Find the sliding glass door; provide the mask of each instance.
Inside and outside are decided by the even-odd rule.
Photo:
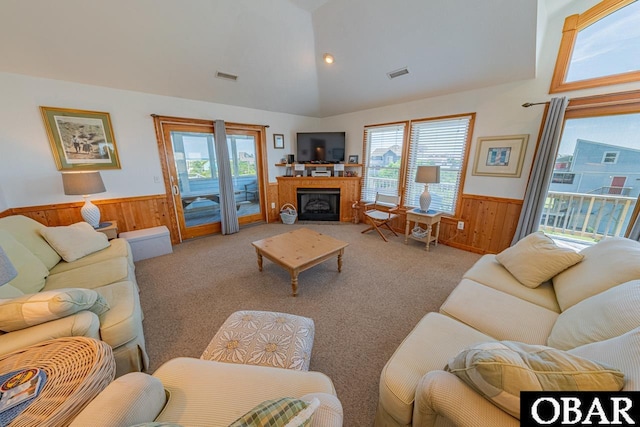
[[[216,141],[212,124],[198,123],[167,122],[162,124],[162,142],[164,147],[163,154],[166,158],[168,181],[173,202],[176,219],[182,240],[220,232],[220,200],[221,196],[215,147]],[[237,128],[231,125],[227,130],[227,140],[232,177],[235,205],[240,225],[265,220],[265,212],[263,200],[262,171],[261,133],[257,130]]]

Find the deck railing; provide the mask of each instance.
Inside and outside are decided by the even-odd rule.
[[[637,198],[619,195],[558,192],[549,191],[542,215],[539,229],[548,232],[593,239],[596,241],[609,236],[623,236]]]

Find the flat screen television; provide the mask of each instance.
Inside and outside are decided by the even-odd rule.
[[[346,139],[345,132],[301,132],[297,134],[297,156],[295,160],[300,163],[308,163],[312,162],[323,163],[335,163],[344,162],[345,158],[345,147]]]

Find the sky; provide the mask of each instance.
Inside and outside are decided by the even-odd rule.
[[[640,149],[640,113],[608,116],[573,119],[566,120],[559,150],[559,155],[573,154],[576,140],[581,139],[598,142],[630,148]]]
[[[596,22],[578,33],[566,81],[570,82],[591,78],[640,70],[640,0],[631,4]]]

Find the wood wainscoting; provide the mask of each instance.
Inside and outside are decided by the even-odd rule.
[[[522,200],[463,194],[461,201],[460,217],[443,217],[441,221],[440,238],[441,243],[469,251],[483,254],[490,253],[498,253],[509,247],[516,230],[523,202]],[[457,226],[458,221],[464,221],[464,230],[458,230]]]
[[[166,194],[126,198],[97,200],[91,201],[100,208],[102,221],[115,220],[118,224],[118,231],[122,232],[148,228],[164,225],[170,230],[172,244],[178,243],[178,231],[171,225]],[[0,217],[12,215],[23,215],[34,219],[47,226],[60,226],[69,225],[83,220],[80,211],[85,202],[73,202],[75,203],[56,204],[16,208],[12,208],[0,213]]]
[[[441,221],[440,236],[440,243],[476,253],[497,253],[509,247],[516,229],[522,205],[522,200],[463,194],[461,200],[460,217],[443,217]],[[92,201],[100,207],[102,220],[117,220],[119,232],[148,228],[163,225],[169,228],[173,245],[179,243],[178,234],[175,224],[171,224],[166,195],[157,195]],[[0,217],[19,214],[30,217],[47,226],[55,226],[68,225],[82,220],[80,212],[83,202],[15,208],[0,212]],[[279,211],[278,183],[269,183],[267,190],[268,222],[280,222]],[[400,234],[404,233],[406,216],[401,213],[393,226]],[[464,230],[457,230],[457,221],[464,221]],[[352,211],[348,209],[344,219],[348,221]],[[271,208],[271,202],[276,203],[275,208]],[[364,220],[360,209],[360,221]]]
[[[491,253],[497,253],[509,247],[517,226],[523,201],[519,200],[467,194],[463,194],[461,198],[460,217],[443,216],[440,223],[439,243],[447,245],[472,252],[484,254]],[[406,220],[405,210],[401,207],[398,211],[399,216],[392,222],[393,227],[399,234],[404,235]],[[464,221],[464,230],[457,230],[458,221]],[[361,207],[360,212],[360,222],[364,221],[363,210]]]

